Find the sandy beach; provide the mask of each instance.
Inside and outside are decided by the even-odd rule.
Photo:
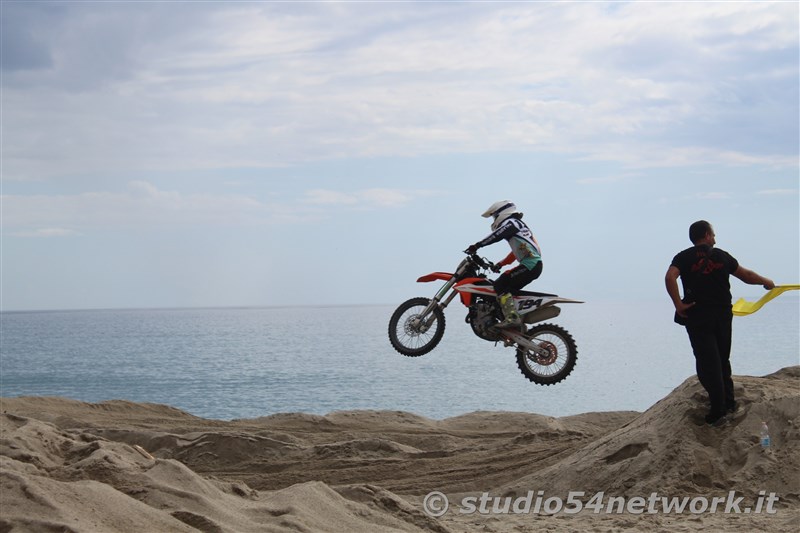
[[[592,531],[800,531],[800,367],[789,367],[765,377],[735,376],[740,409],[727,424],[717,429],[703,424],[705,393],[693,376],[645,412],[600,412],[555,418],[530,413],[478,412],[438,421],[403,412],[385,411],[335,412],[327,415],[281,414],[254,419],[225,421],[201,419],[168,406],[115,401],[93,404],[51,397],[2,398],[0,453],[0,531],[135,532],[189,531],[220,532],[292,531],[367,532],[387,531],[486,532],[587,530]],[[765,452],[759,443],[761,421],[768,421],[773,445]],[[670,499],[686,501],[682,512],[661,506]]]

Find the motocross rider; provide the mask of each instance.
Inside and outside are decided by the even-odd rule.
[[[540,276],[543,267],[539,245],[528,226],[521,220],[523,216],[512,202],[506,200],[493,203],[482,215],[485,218],[493,217],[492,232],[485,238],[468,247],[467,252],[473,254],[481,248],[506,239],[512,250],[509,255],[496,264],[497,268],[513,263],[516,259],[520,264],[500,275],[494,283],[495,292],[505,319],[497,327],[505,327],[518,326],[521,322],[513,298],[525,286]]]

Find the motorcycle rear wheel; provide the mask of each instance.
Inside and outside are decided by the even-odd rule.
[[[445,325],[445,319],[443,311],[438,306],[431,311],[433,320],[427,327],[422,328],[414,326],[414,320],[420,316],[431,302],[428,298],[419,297],[410,299],[399,306],[393,313],[389,322],[388,333],[391,344],[395,350],[406,356],[413,357],[421,356],[433,350],[440,341],[444,333]]]
[[[574,368],[577,360],[577,348],[574,340],[568,331],[561,327],[553,324],[541,324],[531,328],[526,336],[534,343],[548,351],[548,355],[541,355],[521,347],[517,348],[517,359],[518,367],[528,380],[541,385],[552,385],[565,379]]]

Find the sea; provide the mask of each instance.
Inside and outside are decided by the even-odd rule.
[[[568,329],[578,345],[578,362],[565,381],[549,387],[527,381],[517,368],[514,350],[476,338],[464,320],[466,310],[455,303],[446,310],[446,332],[438,347],[426,355],[410,358],[393,351],[387,336],[388,322],[395,306],[289,307],[43,311],[0,312],[0,396],[56,396],[91,402],[114,400],[166,404],[203,418],[227,420],[253,418],[287,412],[323,414],[346,410],[400,410],[438,420],[475,411],[517,411],[557,417],[597,411],[645,411],[694,374],[694,361],[685,329],[672,323],[672,307],[668,301],[653,302],[593,302],[564,306],[561,316],[550,321]],[[752,315],[734,318],[732,363],[734,374],[762,376],[800,363],[800,300],[792,293],[777,298]]]

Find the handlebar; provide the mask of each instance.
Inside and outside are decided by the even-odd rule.
[[[499,272],[500,268],[498,265],[496,265],[487,259],[479,256],[477,253],[472,253],[468,250],[462,251],[477,265],[485,270],[490,270],[494,272]]]

